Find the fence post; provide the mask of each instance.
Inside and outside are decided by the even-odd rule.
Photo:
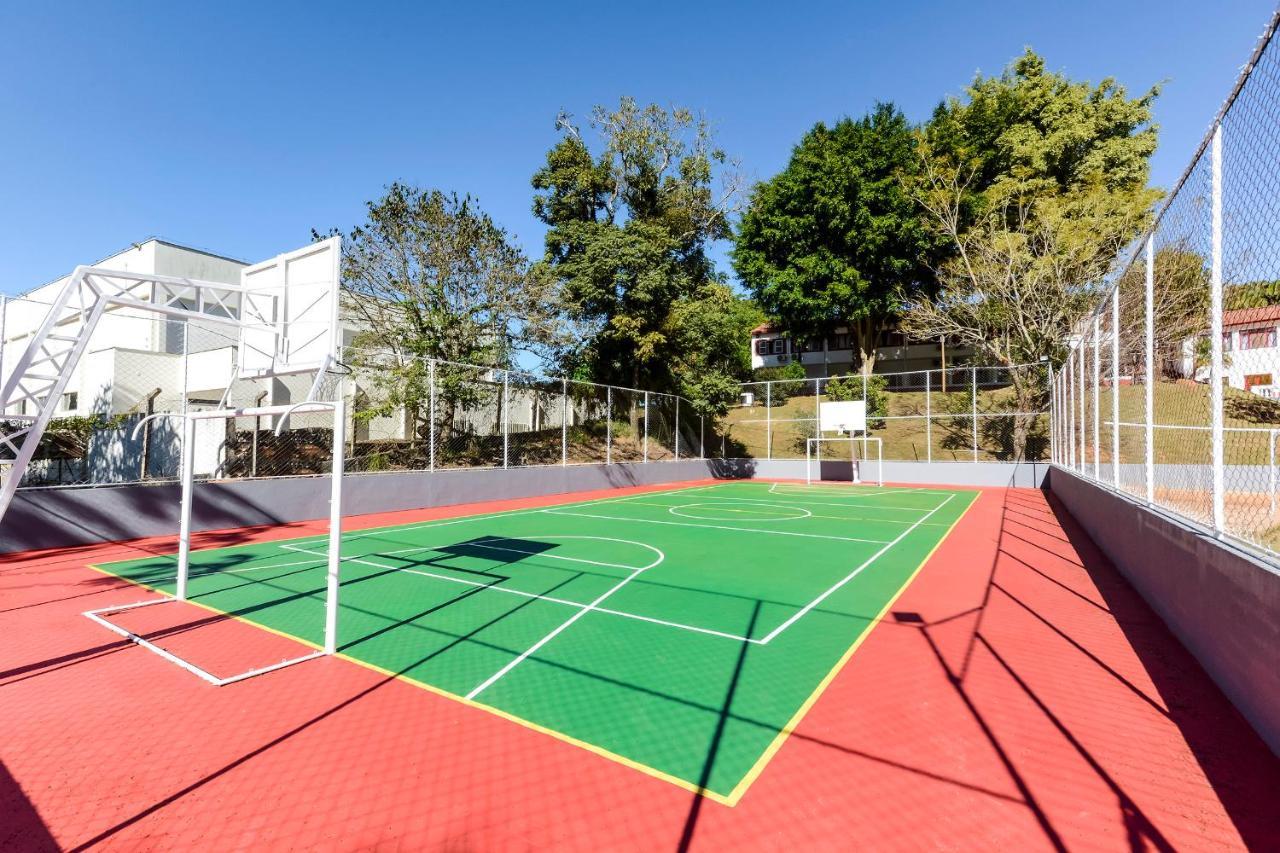
[[[931,463],[932,459],[931,416],[931,371],[925,371],[926,397],[926,461]]]
[[[1223,323],[1222,248],[1222,126],[1220,122],[1215,125],[1212,141],[1212,198],[1211,315],[1210,341],[1211,349],[1210,382],[1212,454],[1212,490],[1213,526],[1216,533],[1221,534],[1225,529],[1225,466],[1223,410],[1224,406],[1224,377],[1222,328]]]
[[[766,459],[771,460],[772,445],[771,392],[772,381],[766,381]]]
[[[1273,429],[1268,432],[1269,444],[1269,488],[1271,516],[1268,521],[1269,526],[1273,520],[1277,509],[1277,497],[1276,493],[1277,485],[1276,453],[1275,449],[1278,430]]]
[[[606,386],[606,465],[612,465],[612,386]]]
[[[1120,290],[1118,282],[1112,294],[1112,304],[1111,308],[1112,324],[1111,350],[1112,358],[1111,385],[1112,407],[1112,427],[1113,485],[1116,490],[1121,488],[1120,471],[1120,423],[1119,362],[1120,352],[1119,341],[1120,319]]]
[[[699,438],[699,459],[706,459],[705,448],[705,416],[700,414],[699,419],[700,423]]]
[[[1081,332],[1078,348],[1078,363],[1079,427],[1080,440],[1079,471],[1082,475],[1086,472],[1088,463],[1087,422],[1087,401],[1085,391],[1086,361],[1086,335]]]
[[[189,393],[188,384],[189,378],[188,374],[189,354],[189,341],[191,325],[189,321],[183,321],[182,330],[183,328],[182,363],[182,391],[181,412],[185,415],[188,411],[188,399]]]
[[[1049,449],[1050,463],[1057,463],[1057,422],[1055,417],[1056,401],[1056,381],[1051,361],[1047,366],[1048,372],[1048,394],[1049,434],[1050,445]],[[976,455],[976,443],[975,445],[975,457]],[[976,397],[976,386],[975,388],[975,399]]]
[[[1069,466],[1074,470],[1076,465],[1077,449],[1075,422],[1076,411],[1075,400],[1075,380],[1076,364],[1074,352],[1069,351],[1066,361],[1066,373],[1064,398],[1068,431],[1067,440],[1067,457]]]
[[[429,452],[429,471],[435,471],[436,455],[436,360],[432,358],[429,362],[428,379],[429,383],[428,416],[429,423],[428,428]]]
[[[504,370],[501,405],[502,409],[502,435],[503,469],[507,468],[509,464],[509,371]]]
[[[568,384],[567,378],[562,378],[562,467],[567,465],[567,434],[569,411]]]
[[[650,399],[650,392],[644,391],[644,415],[643,428],[644,432],[643,439],[643,462],[647,464],[649,455],[648,449],[649,441],[649,421]]]
[[[680,410],[679,406],[680,400],[679,396],[675,396],[675,437],[674,441],[675,459],[678,462],[680,458]]]
[[[1101,342],[1100,335],[1100,315],[1095,311],[1093,319],[1093,439],[1094,451],[1094,480],[1100,479],[1100,407],[1100,374],[1101,370],[1100,357]]]
[[[977,402],[978,398],[977,381],[977,365],[971,367],[971,390],[972,394],[971,405],[971,421],[973,460],[976,464],[979,460],[978,437],[978,409]]]
[[[1145,383],[1144,422],[1144,471],[1146,500],[1148,504],[1154,503],[1154,412],[1155,357],[1154,346],[1154,241],[1153,234],[1149,234],[1146,241],[1145,254],[1146,269],[1145,282]]]

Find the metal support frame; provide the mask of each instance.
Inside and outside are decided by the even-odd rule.
[[[674,445],[675,461],[680,461],[680,409],[679,407],[680,399],[677,395],[675,398],[675,430]]]
[[[1079,455],[1079,473],[1085,473],[1088,463],[1087,424],[1087,401],[1085,391],[1086,361],[1085,353],[1086,347],[1085,336],[1081,334],[1077,352],[1079,361],[1077,376],[1078,381],[1079,431],[1080,450]]]
[[[612,387],[606,387],[606,465],[612,465]]]
[[[509,467],[509,371],[504,370],[503,374],[501,406],[502,410],[502,440],[503,460],[502,467],[505,469]]]
[[[428,363],[428,379],[429,383],[428,396],[428,411],[429,471],[434,471],[436,463],[436,445],[437,441],[436,430],[436,359],[430,359]]]
[[[650,400],[650,393],[645,390],[643,399],[644,403],[643,438],[643,462],[648,464],[649,458],[649,422]]]
[[[979,461],[978,420],[978,413],[977,366],[971,366],[971,424],[973,451],[973,460],[975,463]]]
[[[931,427],[932,423],[931,410],[931,371],[925,371],[926,399],[925,428],[926,426],[926,462],[932,463],[932,434]]]
[[[1211,441],[1212,449],[1212,515],[1214,532],[1221,535],[1226,529],[1225,502],[1225,469],[1224,418],[1223,301],[1222,263],[1223,253],[1222,206],[1222,126],[1220,122],[1215,125],[1212,140],[1211,156],[1212,178],[1211,208],[1212,212],[1210,332],[1211,357],[1210,374]]]
[[[765,385],[766,407],[766,460],[772,460],[772,408],[771,395],[772,381],[766,381]]]
[[[1154,334],[1154,240],[1153,235],[1148,235],[1145,247],[1145,342],[1144,351],[1145,355],[1144,438],[1144,463],[1145,497],[1148,504],[1154,503],[1154,395],[1155,373]]]
[[[1112,463],[1113,485],[1118,491],[1121,486],[1120,447],[1120,375],[1119,371],[1120,353],[1119,341],[1120,337],[1120,289],[1118,283],[1112,293],[1111,308],[1111,363],[1112,431]]]
[[[1092,395],[1093,407],[1093,473],[1095,480],[1100,478],[1101,453],[1100,432],[1101,412],[1100,399],[1100,374],[1101,370],[1100,357],[1101,346],[1100,333],[1100,316],[1095,312],[1093,319],[1093,391]]]

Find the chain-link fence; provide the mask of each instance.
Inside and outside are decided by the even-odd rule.
[[[1175,513],[1213,531],[1274,553],[1280,548],[1280,518],[1277,514],[1277,436],[1280,432],[1280,278],[1280,166],[1280,52],[1273,20],[1202,144],[1150,229],[1120,261],[1114,281],[1093,315],[1081,323],[1053,383],[1054,461],[1098,482]]]
[[[1047,365],[1023,365],[1010,367],[968,366],[934,370],[745,383],[739,404],[718,421],[710,450],[718,456],[770,459],[804,459],[807,439],[819,436],[819,411],[824,402],[865,401],[869,435],[882,439],[885,460],[933,462],[1032,461],[1047,459],[1049,438]],[[832,443],[830,453],[848,455],[850,446]]]

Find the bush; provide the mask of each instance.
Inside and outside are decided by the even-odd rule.
[[[773,382],[768,395],[768,401],[771,406],[779,406],[785,404],[789,398],[804,387],[794,380],[803,380],[807,377],[803,367],[799,362],[792,362],[782,366],[757,369],[752,376],[755,382]],[[764,403],[766,396],[761,388],[757,393],[757,403]]]

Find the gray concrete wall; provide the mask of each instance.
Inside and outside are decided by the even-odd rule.
[[[691,480],[717,476],[750,476],[750,466],[728,467],[711,460],[638,464],[553,466],[509,469],[451,469],[434,472],[392,472],[347,475],[344,481],[344,514],[351,515]],[[0,527],[0,553],[63,547],[177,533],[180,489],[176,483],[152,485],[136,484],[87,488],[24,489],[18,492]],[[192,525],[196,531],[318,519],[328,515],[328,477],[308,477],[198,483],[195,490]]]
[[[1120,571],[1154,609],[1276,753],[1280,754],[1280,600],[1280,571],[1268,563],[1129,498],[1089,482],[1056,466],[1048,477],[1049,488]]]
[[[1048,468],[1048,463],[956,462],[922,462],[885,460],[884,465],[884,480],[888,482],[972,486],[1039,488],[1042,484]],[[806,464],[804,460],[751,460],[755,477],[804,479],[806,475]],[[853,471],[849,462],[823,461],[822,466],[822,479],[849,480]],[[862,473],[864,479],[875,479],[875,465],[873,461],[865,466]]]

